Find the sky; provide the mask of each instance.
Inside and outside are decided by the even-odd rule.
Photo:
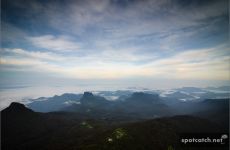
[[[85,84],[94,86],[117,85],[130,86],[153,87],[198,86],[229,85],[230,69],[230,65],[229,34],[229,8],[228,0],[66,0],[2,0],[1,9],[1,39],[0,62],[0,85],[1,89],[22,86],[36,87],[34,86],[80,86]]]

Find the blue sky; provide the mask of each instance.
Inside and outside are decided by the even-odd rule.
[[[191,85],[196,86],[220,83],[226,85],[229,81],[229,66],[230,54],[228,42],[229,27],[228,0],[110,0],[51,0],[47,1],[39,0],[2,0],[1,17],[0,85],[42,85],[50,84],[57,85],[81,83],[94,84],[100,83],[111,84],[119,83],[124,84],[130,83],[142,86],[152,84],[168,86],[177,83],[181,86]],[[168,84],[164,84],[165,80]]]

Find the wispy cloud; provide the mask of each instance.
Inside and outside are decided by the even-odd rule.
[[[52,53],[32,52],[16,49],[6,51],[18,55],[10,55],[10,56],[1,58],[1,65],[9,65],[18,66],[29,71],[57,73],[59,75],[79,79],[113,79],[131,77],[155,77],[181,79],[211,79],[226,80],[229,78],[228,71],[230,58],[229,53],[226,45],[221,45],[214,48],[206,49],[202,49],[188,50],[179,54],[165,58],[161,58],[154,60],[147,62],[149,63],[141,64],[137,65],[129,62],[118,62],[110,60],[111,61],[106,61],[106,58],[102,58],[98,59],[99,55],[96,57],[89,57],[87,62],[84,61],[88,58],[79,58],[71,56],[52,55]],[[117,60],[116,56],[114,59]]]
[[[33,37],[28,37],[28,40],[32,42],[33,45],[39,48],[43,48],[52,51],[75,51],[79,49],[79,45],[75,44],[77,43],[73,41],[72,42],[70,38],[64,36],[56,37],[52,35],[43,35],[45,36]]]
[[[33,51],[29,51],[22,49],[11,49],[7,48],[5,49],[1,49],[1,53],[8,53],[9,56],[13,55],[15,57],[36,59],[40,60],[57,61],[61,61],[65,59],[57,54],[50,52]],[[7,56],[7,54],[4,55]]]
[[[4,73],[4,69],[19,70],[24,70],[30,76],[29,72],[42,72],[47,75],[51,74],[68,78],[81,79],[107,79],[130,78],[135,77],[140,79],[145,78],[192,79],[228,80],[228,63],[230,54],[226,45],[228,38],[228,0],[200,1],[175,1],[163,0],[127,1],[100,0],[70,1],[66,2],[61,0],[53,1],[38,1],[34,0],[24,4],[20,1],[9,1],[3,4],[3,25],[1,30],[3,35],[0,63]],[[9,5],[12,7],[5,7]]]
[[[185,78],[190,79],[211,79],[228,80],[229,78],[229,65],[230,57],[228,49],[228,44],[226,45],[221,45],[213,48],[207,49],[200,49],[188,50],[174,56],[155,61],[144,66],[147,68],[153,68],[158,71],[159,75],[164,76],[170,78],[176,78],[181,79]]]

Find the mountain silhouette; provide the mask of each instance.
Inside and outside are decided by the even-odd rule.
[[[14,114],[20,113],[18,114],[23,113],[29,113],[34,112],[32,110],[26,107],[24,107],[26,106],[20,103],[14,102],[12,102],[9,107],[8,107],[1,112],[4,113],[16,113]]]

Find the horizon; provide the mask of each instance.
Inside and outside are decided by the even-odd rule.
[[[205,86],[201,87],[185,86],[166,88],[150,88],[134,86],[127,87],[117,86],[113,86],[109,85],[105,86],[92,86],[86,85],[84,86],[70,86],[66,87],[54,86],[49,87],[47,86],[21,86],[2,88],[0,90],[0,110],[2,110],[9,106],[11,102],[17,102],[25,104],[28,104],[39,98],[44,97],[48,98],[50,97],[57,96],[55,95],[60,96],[64,94],[82,94],[85,92],[91,92],[97,95],[97,92],[101,92],[106,91],[110,92],[119,91],[141,92],[154,92],[160,96],[162,93],[169,91],[173,92],[172,91],[176,92],[178,89],[183,88],[196,88],[203,89],[208,92],[209,91],[208,88],[214,88],[225,87],[223,86]],[[229,91],[220,91],[225,93],[228,92],[229,94]],[[230,86],[226,85],[225,85],[229,90]]]

